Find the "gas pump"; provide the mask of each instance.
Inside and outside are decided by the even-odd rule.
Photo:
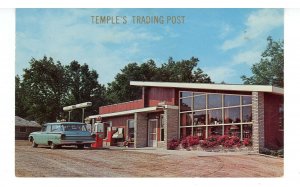
[[[96,143],[92,143],[91,147],[96,148],[102,148],[103,146],[104,130],[104,124],[99,122],[96,122],[94,125],[93,129],[93,133],[96,135],[95,142]]]

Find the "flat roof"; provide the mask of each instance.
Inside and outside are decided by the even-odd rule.
[[[135,81],[130,81],[130,85],[137,86],[159,87],[179,88],[196,89],[216,90],[239,91],[248,91],[252,92],[252,91],[273,93],[283,95],[284,93],[284,89],[282,88],[277,87],[269,85],[251,85],[231,84],[219,84],[199,83],[192,83],[172,82],[155,82]]]
[[[101,117],[108,117],[119,116],[132,114],[137,113],[144,112],[148,113],[146,112],[154,112],[162,110],[162,108],[161,107],[174,109],[178,109],[178,106],[168,105],[164,105],[160,106],[156,106],[143,108],[130,110],[123,111],[111,113],[104,114],[92,115],[87,117],[90,119]]]

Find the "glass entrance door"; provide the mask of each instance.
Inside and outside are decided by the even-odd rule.
[[[150,119],[148,122],[148,146],[151,147],[157,147],[157,120],[155,119]]]

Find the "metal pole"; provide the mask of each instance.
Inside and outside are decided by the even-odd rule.
[[[82,123],[84,123],[84,109],[86,108],[82,108]]]
[[[69,117],[68,121],[70,122],[71,111],[67,111],[69,112]]]

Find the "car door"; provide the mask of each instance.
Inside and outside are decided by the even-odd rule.
[[[46,144],[48,144],[49,136],[51,134],[49,134],[51,131],[51,125],[46,125],[45,131],[43,131],[40,135],[40,139],[41,143],[40,144],[48,145]]]
[[[41,131],[40,132],[36,132],[33,137],[36,144],[45,144],[43,140],[44,139],[44,135],[46,131],[47,127],[46,125],[43,125]]]

